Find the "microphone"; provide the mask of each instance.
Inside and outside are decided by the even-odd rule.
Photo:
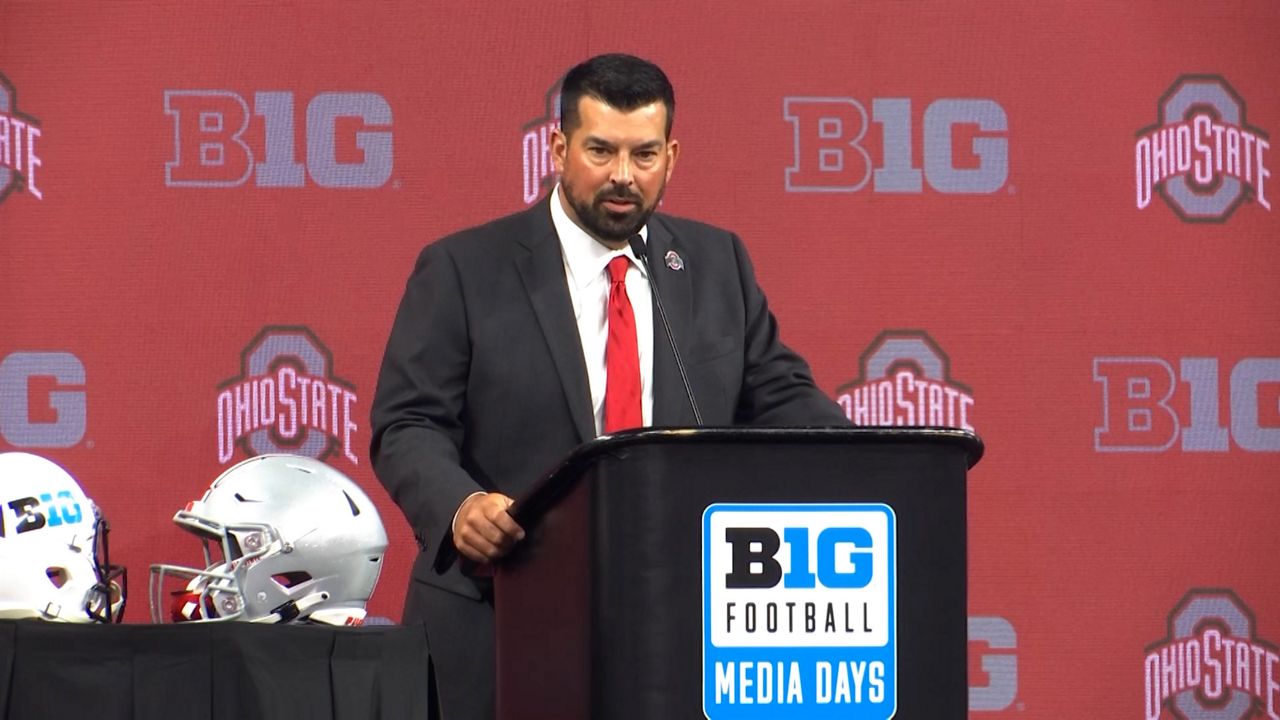
[[[652,270],[648,260],[647,245],[639,234],[635,234],[628,239],[628,243],[634,254],[644,267],[653,296],[658,309],[661,322],[674,356],[677,368],[685,390],[697,426],[702,426],[702,420],[685,367],[681,358],[657,285],[654,281]]]

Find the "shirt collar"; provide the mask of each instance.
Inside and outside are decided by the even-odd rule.
[[[557,182],[550,199],[550,208],[553,224],[559,238],[570,281],[579,289],[585,288],[602,276],[609,261],[619,255],[626,255],[643,275],[645,269],[628,246],[621,250],[612,250],[596,240],[569,217],[561,203],[560,186]],[[647,243],[647,224],[638,232]]]

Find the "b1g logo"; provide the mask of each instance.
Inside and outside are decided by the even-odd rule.
[[[521,130],[521,145],[523,162],[522,183],[522,200],[527,205],[534,203],[548,190],[554,185],[556,177],[555,169],[551,157],[550,144],[552,133],[560,127],[560,94],[562,81],[557,80],[545,94],[545,114],[525,124]]]
[[[1220,394],[1221,375],[1218,358],[1179,358],[1175,375],[1174,364],[1160,357],[1098,357],[1093,360],[1093,380],[1101,386],[1102,424],[1094,429],[1096,452],[1164,452],[1178,445],[1183,452],[1229,452],[1232,440],[1242,449],[1257,452],[1280,452],[1280,358],[1244,358],[1230,368],[1227,390],[1229,426],[1222,425]]]
[[[971,659],[978,660],[976,668],[971,662],[969,673],[970,685],[968,694],[970,711],[1000,711],[1012,707],[1018,692],[1017,635],[1013,626],[1007,619],[997,616],[969,616],[967,625]]]
[[[0,537],[13,536],[50,527],[58,527],[65,524],[70,525],[80,523],[84,517],[83,510],[71,491],[63,490],[55,494],[45,493],[37,497],[23,497],[10,500],[0,505]]]
[[[1257,717],[1280,719],[1280,656],[1275,645],[1258,637],[1255,620],[1251,611],[1230,589],[1192,589],[1175,607],[1168,617],[1166,637],[1146,648],[1144,663],[1145,684],[1144,701],[1146,720],[1160,720],[1165,709],[1181,720],[1244,720]]]
[[[869,184],[875,193],[921,193],[925,181],[935,192],[951,194],[991,194],[1005,186],[1009,172],[1008,118],[1002,106],[992,99],[938,99],[928,104],[923,113],[923,130],[919,139],[923,157],[922,167],[915,164],[912,101],[907,98],[873,98],[870,119],[864,104],[847,97],[788,97],[784,99],[784,117],[793,127],[793,161],[785,173],[785,187],[788,192],[857,192]],[[881,127],[879,148],[868,148],[866,137],[872,122]],[[968,138],[968,148],[956,148],[953,143],[956,137]],[[872,150],[878,151],[879,164],[873,159]]]
[[[248,457],[280,452],[307,456],[322,460],[341,449],[342,455],[354,464],[359,463],[353,449],[353,438],[358,430],[353,410],[357,400],[354,386],[334,375],[332,355],[307,327],[268,326],[244,350],[241,357],[241,374],[220,385],[216,402],[217,420],[218,460],[223,464],[230,462],[238,445]]]
[[[949,359],[926,332],[918,330],[886,330],[877,337],[859,359],[859,377],[838,387],[836,401],[856,426],[931,426],[974,430],[971,421],[974,401],[972,391],[952,378]]]
[[[896,516],[887,504],[713,504],[703,515],[703,709],[709,720],[800,718],[889,719],[896,711]]]
[[[245,98],[229,90],[165,90],[163,107],[174,123],[173,158],[165,165],[165,183],[171,187],[232,187],[244,185],[252,176],[257,187],[303,187],[307,176],[320,187],[350,189],[379,188],[389,180],[393,170],[392,132],[388,128],[392,122],[392,110],[383,96],[368,92],[322,92],[307,101],[304,119],[305,164],[297,161],[295,150],[295,95],[286,91],[254,92],[252,114]],[[261,117],[261,125],[253,124],[254,136],[261,132],[260,150],[255,151],[246,137],[253,119]]]
[[[42,167],[42,161],[37,152],[37,142],[43,135],[38,119],[18,111],[17,91],[4,75],[0,73],[0,202],[4,201],[11,193],[26,190],[37,199],[43,199],[43,195],[37,184],[37,168]]]
[[[14,352],[0,359],[0,439],[15,448],[65,448],[75,446],[85,436],[87,421],[87,397],[84,388],[86,380],[85,367],[78,357],[68,352]]]
[[[1179,217],[1188,222],[1223,222],[1246,200],[1254,199],[1269,211],[1271,207],[1265,193],[1265,180],[1270,177],[1266,157],[1269,146],[1266,132],[1246,124],[1245,103],[1221,75],[1193,75],[1181,76],[1157,103],[1157,124],[1138,131],[1135,146],[1136,195],[1138,209],[1146,209],[1156,191]]]

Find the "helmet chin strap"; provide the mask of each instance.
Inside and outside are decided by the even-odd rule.
[[[273,609],[271,613],[260,618],[253,620],[252,622],[277,624],[290,622],[299,617],[308,613],[315,606],[329,599],[330,595],[328,592],[315,592],[296,600],[289,601]]]

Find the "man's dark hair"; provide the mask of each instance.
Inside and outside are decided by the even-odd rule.
[[[563,79],[560,97],[561,129],[567,136],[580,125],[579,102],[585,96],[594,98],[619,110],[628,112],[657,101],[664,103],[667,112],[665,134],[669,139],[674,116],[675,104],[674,91],[667,77],[660,68],[648,61],[627,54],[606,54],[591,58],[572,68]]]

